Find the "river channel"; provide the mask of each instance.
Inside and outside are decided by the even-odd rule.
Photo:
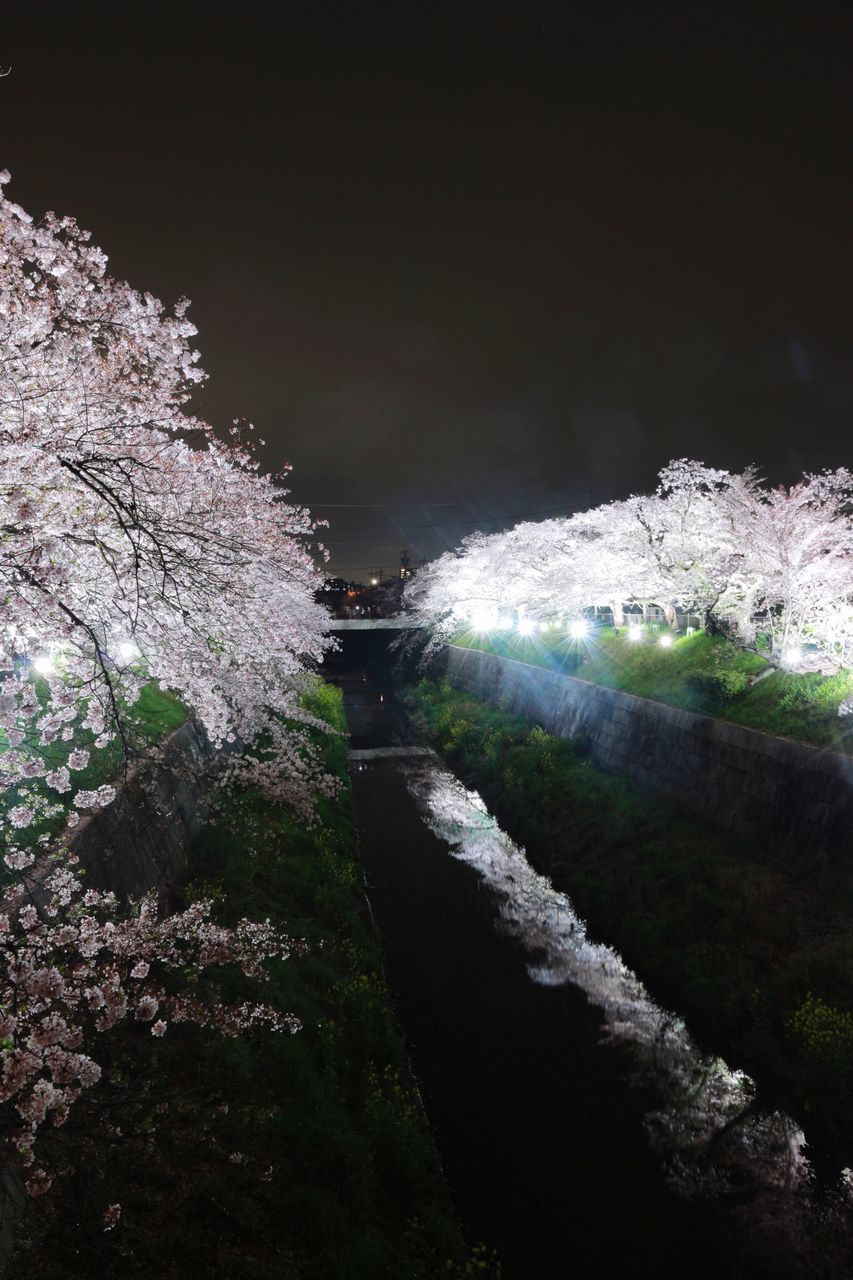
[[[395,700],[386,634],[349,632],[327,673],[343,689],[350,736],[351,772],[368,897],[382,940],[385,966],[400,1026],[453,1199],[470,1242],[483,1241],[500,1255],[503,1280],[565,1280],[613,1271],[626,1276],[697,1277],[833,1274],[765,1255],[766,1230],[752,1238],[750,1215],[779,1213],[780,1197],[794,1195],[803,1172],[799,1133],[785,1117],[749,1117],[750,1081],[698,1054],[678,1020],[662,1011],[612,950],[590,939],[567,898],[536,873],[487,811],[416,735]],[[723,1134],[724,1159],[708,1160],[708,1139]]]

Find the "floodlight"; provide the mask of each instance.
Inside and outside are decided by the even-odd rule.
[[[495,623],[495,616],[494,612],[483,608],[473,610],[471,617],[471,624],[474,630],[482,632],[492,629]]]

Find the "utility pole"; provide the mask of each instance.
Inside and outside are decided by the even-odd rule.
[[[404,579],[410,576],[410,559],[407,550],[402,550],[400,560],[401,564],[400,573],[400,578]]]

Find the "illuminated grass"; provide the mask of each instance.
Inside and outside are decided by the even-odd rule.
[[[703,632],[677,639],[669,650],[660,647],[656,632],[648,631],[641,643],[631,642],[625,632],[600,627],[584,641],[575,641],[564,632],[547,631],[525,638],[514,632],[487,635],[467,633],[455,637],[454,643],[519,660],[692,711],[717,716],[748,727],[839,750],[853,751],[853,717],[838,717],[839,704],[853,696],[853,671],[830,676],[776,671],[753,683],[769,666],[762,657],[737,647],[721,636],[711,636]]]

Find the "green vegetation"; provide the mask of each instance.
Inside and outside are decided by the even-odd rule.
[[[73,771],[71,776],[74,792],[93,790],[106,783],[113,782],[121,775],[125,762],[122,745],[116,737],[103,747],[94,747],[95,735],[91,730],[78,728],[69,742],[58,741],[38,751],[54,770],[66,764],[71,753],[76,750],[88,750],[89,760],[83,769]],[[189,713],[185,705],[170,691],[162,689],[156,681],[150,681],[142,690],[136,703],[126,711],[133,751],[140,753],[172,732],[187,720]],[[0,801],[4,812],[24,801],[36,798],[57,811],[17,832],[17,844],[22,848],[30,848],[59,831],[65,823],[72,793],[59,793],[50,788],[42,777],[27,783],[28,796],[24,796],[19,788],[7,788]],[[12,876],[3,868],[0,872],[0,884],[8,882]],[[7,749],[6,737],[0,731],[0,751]],[[45,684],[40,679],[36,686]]]
[[[847,1164],[853,1152],[853,907],[819,889],[814,865],[781,866],[627,779],[600,771],[570,742],[553,737],[529,721],[500,712],[444,683],[425,682],[407,696],[410,708],[468,786],[475,786],[505,828],[525,847],[532,862],[570,896],[596,936],[614,944],[648,984],[658,1000],[685,1015],[694,1034],[706,1048],[756,1076],[764,1104],[783,1106],[804,1123],[812,1141],[818,1140]]]
[[[659,646],[659,634],[649,629],[642,642],[630,642],[626,632],[601,627],[581,642],[560,631],[546,631],[527,638],[514,633],[464,634],[455,637],[454,643],[510,657],[684,709],[720,717],[756,729],[839,750],[853,750],[853,724],[837,715],[839,704],[853,695],[853,670],[826,677],[817,673],[793,674],[772,669],[761,655],[739,648],[721,635],[712,636],[702,631],[675,640],[670,649]]]
[[[314,735],[342,789],[336,799],[320,801],[322,825],[308,829],[252,792],[229,795],[193,850],[182,893],[185,900],[214,896],[221,921],[268,917],[308,945],[304,952],[271,967],[270,983],[259,993],[265,1001],[299,1016],[304,1028],[293,1037],[267,1034],[227,1041],[189,1027],[172,1027],[162,1042],[133,1027],[114,1051],[112,1071],[132,1081],[122,1137],[93,1144],[74,1115],[77,1169],[48,1211],[30,1214],[34,1243],[18,1253],[19,1270],[49,1280],[74,1277],[270,1277],[297,1280],[391,1280],[499,1274],[482,1248],[467,1254],[449,1204],[432,1141],[401,1049],[380,969],[380,949],[363,897],[343,736]],[[309,709],[342,730],[342,701],[337,689],[317,684]],[[227,999],[251,998],[256,986],[223,974]],[[105,1235],[101,1218],[107,1202],[123,1204],[120,1225]]]

